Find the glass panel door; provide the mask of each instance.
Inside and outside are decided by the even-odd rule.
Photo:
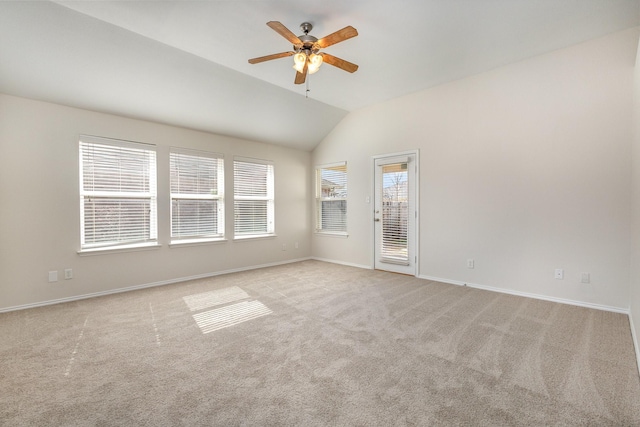
[[[416,169],[415,155],[398,157],[379,158],[375,159],[375,202],[374,206],[375,236],[375,268],[395,272],[416,275],[415,235],[416,211],[414,202]]]

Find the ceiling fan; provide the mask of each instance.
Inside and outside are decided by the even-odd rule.
[[[285,57],[294,56],[294,68],[296,69],[295,84],[301,84],[305,82],[307,74],[312,74],[319,70],[320,65],[324,62],[349,72],[352,73],[359,69],[357,65],[334,56],[323,52],[319,52],[320,50],[358,35],[357,30],[350,25],[323,38],[319,39],[309,34],[313,27],[308,21],[303,23],[299,26],[305,34],[297,36],[281,23],[277,21],[271,21],[266,24],[293,44],[293,51],[284,52],[250,59],[247,61],[251,64],[254,64]]]

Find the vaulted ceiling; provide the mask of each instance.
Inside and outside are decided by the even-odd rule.
[[[112,1],[0,2],[0,92],[259,141],[312,150],[350,111],[624,29],[640,25],[640,0],[349,0],[181,1]],[[352,74],[326,64],[308,79],[308,85],[295,85],[291,57],[250,65],[247,59],[290,50],[292,44],[264,24],[278,20],[297,35],[302,33],[298,25],[308,20],[314,27],[311,34],[319,38],[351,24],[358,30],[359,36],[327,48],[326,52],[359,65],[359,70]]]

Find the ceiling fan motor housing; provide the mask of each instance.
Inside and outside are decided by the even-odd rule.
[[[311,53],[317,53],[320,49],[314,46],[318,40],[317,38],[308,34],[313,28],[312,24],[308,22],[305,22],[300,25],[300,27],[304,33],[298,37],[302,43],[302,45],[294,45],[293,47],[296,52],[304,51],[308,55]]]

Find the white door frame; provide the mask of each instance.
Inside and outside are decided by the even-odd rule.
[[[418,277],[420,272],[419,263],[420,259],[419,254],[419,221],[420,217],[419,212],[420,205],[419,200],[419,186],[420,182],[419,167],[419,150],[411,150],[406,151],[384,154],[372,156],[372,175],[373,197],[373,203],[371,213],[371,219],[372,223],[371,227],[372,243],[372,268],[376,269],[376,246],[378,242],[376,240],[376,210],[378,194],[376,186],[376,161],[383,159],[392,159],[395,157],[411,157],[413,165],[415,168],[415,182],[410,191],[409,197],[413,199],[415,222],[412,233],[407,237],[414,240],[412,246],[414,253],[409,255],[414,257],[412,276]]]

